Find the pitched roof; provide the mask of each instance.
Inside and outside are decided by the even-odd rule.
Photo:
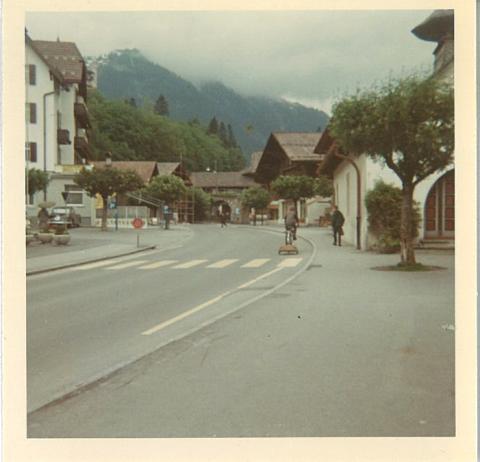
[[[429,41],[440,42],[446,35],[454,33],[454,10],[450,9],[443,10],[436,10],[420,24],[411,31],[414,35],[423,40]]]
[[[243,170],[242,173],[245,174],[253,174],[256,172],[258,165],[263,153],[262,151],[256,151],[258,152],[253,152],[251,155],[250,161],[250,165]]]
[[[167,175],[171,174],[180,166],[180,162],[157,162],[158,174],[161,175]]]
[[[66,83],[81,83],[84,75],[84,69],[85,65],[82,56],[75,43],[71,42],[51,41],[34,40],[33,43],[36,49],[52,67],[58,70]]]
[[[271,134],[277,141],[288,157],[292,161],[314,161],[318,162],[320,157],[318,154],[314,153],[314,150],[318,143],[322,134],[321,132],[275,132]]]
[[[252,178],[246,176],[241,172],[193,172],[189,175],[193,185],[200,188],[204,187],[209,188],[207,187],[236,188],[245,188],[257,185]]]
[[[116,168],[120,170],[132,170],[136,172],[145,183],[149,182],[153,176],[156,176],[157,172],[157,163],[154,161],[113,161],[112,164],[112,168]],[[105,168],[105,161],[93,161],[92,164],[97,168]]]

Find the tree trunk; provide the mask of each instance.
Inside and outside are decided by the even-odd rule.
[[[414,248],[412,227],[413,207],[413,196],[414,186],[410,183],[404,183],[402,189],[403,196],[401,214],[400,244],[401,246],[401,263],[405,265],[412,265],[416,264]]]
[[[262,208],[261,213],[261,224],[263,227],[264,221],[264,211]]]
[[[107,226],[107,218],[108,200],[108,196],[106,197],[102,197],[103,202],[102,217],[101,227],[101,231],[108,231]]]

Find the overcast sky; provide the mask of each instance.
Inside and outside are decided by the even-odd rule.
[[[419,40],[410,31],[430,14],[432,10],[398,11],[345,11],[197,12],[27,13],[26,26],[33,40],[59,40],[75,42],[84,56],[104,54],[116,49],[137,48],[148,58],[194,83],[215,79],[244,94],[281,97],[330,112],[332,101],[343,94],[385,79],[392,75],[404,75],[417,70],[429,71],[433,65],[433,51],[436,44]]]

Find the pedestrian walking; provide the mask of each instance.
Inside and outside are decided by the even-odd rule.
[[[338,246],[341,246],[341,237],[344,233],[343,232],[343,225],[345,221],[343,214],[339,211],[338,206],[334,205],[333,208],[333,213],[331,219],[334,240],[333,245],[337,245],[337,237],[338,239]]]
[[[227,226],[226,219],[226,213],[225,215],[222,211],[220,214],[221,228],[222,228]]]

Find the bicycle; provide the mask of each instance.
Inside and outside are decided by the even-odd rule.
[[[287,226],[285,232],[285,244],[287,245],[291,245],[293,244],[294,236],[294,227],[290,226]]]

